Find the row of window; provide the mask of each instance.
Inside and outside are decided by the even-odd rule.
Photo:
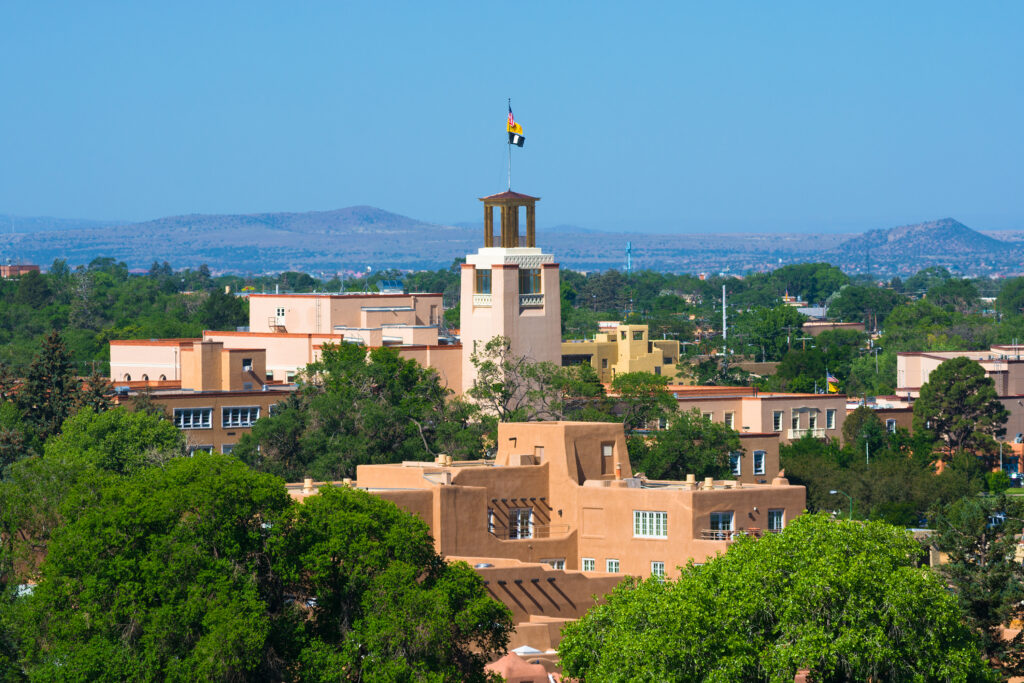
[[[664,578],[665,574],[665,563],[662,561],[651,561],[651,575],[657,577]],[[608,573],[620,573],[620,559],[610,558],[605,560],[605,571]],[[591,572],[596,571],[596,558],[581,558],[581,569],[585,572]],[[564,569],[564,560],[562,566]]]
[[[214,449],[213,445],[195,445],[197,446],[191,446],[188,450],[190,456],[197,452],[213,453]],[[235,444],[222,444],[221,451],[224,454],[231,454]]]
[[[825,414],[825,429],[836,429],[836,409],[826,409]],[[773,431],[781,432],[783,428],[784,411],[773,411]],[[818,414],[814,411],[808,411],[808,428],[813,430],[818,428]],[[800,412],[794,409],[791,414],[791,428],[795,430],[800,429]]]
[[[542,294],[542,278],[540,269],[533,269],[521,268],[519,271],[519,294]],[[475,270],[475,288],[474,293],[479,294],[492,294],[492,273],[491,269],[478,269]]]
[[[176,408],[173,412],[174,425],[180,429],[211,429],[213,408]],[[221,413],[222,428],[250,427],[260,418],[260,406],[243,406],[241,407],[223,407]]]
[[[762,450],[756,450],[752,452],[753,475],[764,475],[766,471],[765,464],[766,451]],[[733,476],[742,476],[742,454],[738,452],[734,452],[730,454],[731,467]]]

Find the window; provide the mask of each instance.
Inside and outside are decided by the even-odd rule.
[[[711,537],[714,540],[726,540],[730,538],[733,527],[733,511],[727,511],[725,512],[712,512],[710,515],[710,528],[712,532]]]
[[[659,430],[667,429],[668,421],[666,417],[659,417],[658,422],[658,426]]]
[[[188,452],[190,456],[194,455],[196,452],[213,453],[213,445],[198,445],[189,447]]]
[[[812,430],[817,428],[817,414],[813,412],[809,414],[809,428]]]
[[[248,407],[226,407],[222,408],[222,428],[245,427],[250,427],[260,417],[260,408],[256,406]]]
[[[561,570],[565,569],[565,558],[559,558],[557,559],[543,559],[539,562],[547,564],[554,569]]]
[[[654,373],[656,376],[660,376],[662,374],[662,370],[661,366],[655,366],[654,369]]]
[[[605,457],[611,457],[613,454],[613,443],[602,443],[602,455]]]
[[[533,537],[533,513],[532,506],[528,508],[511,508],[509,512],[509,539],[527,539]]]
[[[709,412],[705,412],[703,413],[702,414],[702,418],[706,420],[713,420],[713,413]]]
[[[487,526],[488,532],[493,534],[495,531],[495,514],[493,508],[487,508]]]
[[[253,358],[242,358],[242,371],[253,371]]]
[[[836,429],[836,423],[835,419],[836,415],[836,409],[826,409],[826,429]]]
[[[231,454],[233,450],[234,444],[222,444],[221,449],[222,454]]]
[[[767,527],[770,532],[777,532],[782,530],[785,524],[784,519],[784,509],[769,509],[768,514]]]
[[[651,575],[655,577],[661,578],[665,578],[665,566],[663,561],[651,561]]]
[[[741,452],[730,452],[730,463],[731,471],[734,476],[741,476],[742,472]]]
[[[667,356],[663,357],[663,364],[666,365],[670,365],[674,362],[673,361],[672,357]]]
[[[477,269],[475,272],[475,293],[480,294],[492,294],[492,273],[491,269]]]
[[[278,307],[276,310],[276,317],[279,318],[284,318],[285,314],[285,308],[283,307]]]
[[[765,475],[765,458],[766,452],[763,450],[755,450],[753,453],[753,473],[756,475]]]
[[[212,428],[212,408],[180,408],[174,410],[173,415],[174,425],[180,429],[207,429]]]
[[[724,416],[724,422],[726,426],[730,428],[734,428],[735,420],[735,412],[726,412]]]
[[[606,358],[602,358],[601,361],[601,365],[602,369],[607,369],[608,367],[608,359]]]
[[[633,331],[632,335],[632,339],[636,341],[640,341],[643,340],[643,331]]]
[[[620,565],[618,559],[606,559],[606,571],[609,573],[619,573]]]
[[[782,431],[783,415],[783,411],[773,411],[773,428],[772,426],[773,431],[780,432]]]
[[[149,378],[147,374],[143,374],[141,377],[141,380],[144,381],[148,381],[149,379]]]
[[[663,511],[634,511],[634,537],[647,538],[667,538],[667,512]]]
[[[519,290],[520,294],[541,294],[541,269],[519,269]]]
[[[897,423],[895,419],[886,419],[886,430],[890,433],[895,433],[896,431]]]
[[[594,558],[581,558],[581,567],[582,571],[595,571],[596,563]]]
[[[791,422],[791,428],[797,431],[800,427],[800,423],[799,414],[795,409],[792,413]]]

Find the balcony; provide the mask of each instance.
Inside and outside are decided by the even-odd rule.
[[[824,439],[826,430],[823,428],[810,428],[806,429],[788,429],[788,439],[795,440],[802,438],[809,433],[813,438]]]
[[[519,294],[519,303],[520,307],[543,307],[544,303],[544,298],[542,293],[537,294]]]
[[[492,304],[492,294],[473,294],[473,305],[476,307],[490,307]]]
[[[712,530],[706,529],[700,531],[700,540],[722,541],[731,542],[742,536],[751,536],[758,539],[766,534],[771,534],[780,533],[783,529],[771,529],[749,528],[748,529],[730,530]]]
[[[490,533],[500,540],[520,540],[543,539],[565,536],[569,533],[569,524],[536,524],[518,527],[514,526],[510,528],[500,524],[493,524],[489,529]]]

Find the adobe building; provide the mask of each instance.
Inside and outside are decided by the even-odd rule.
[[[189,453],[200,450],[230,453],[242,435],[249,432],[257,419],[268,414],[274,405],[288,397],[297,387],[291,384],[275,383],[266,377],[266,353],[264,349],[225,348],[222,342],[198,340],[186,343],[176,339],[174,345],[167,345],[179,354],[180,379],[170,380],[134,380],[115,384],[115,403],[132,407],[133,399],[143,392],[148,392],[153,402],[165,407],[169,417],[184,434]]]
[[[463,348],[461,388],[463,393],[473,386],[477,371],[470,360],[473,352],[496,336],[509,338],[512,354],[538,362],[546,361],[559,365],[561,358],[561,321],[559,271],[553,256],[536,247],[535,226],[535,205],[539,198],[508,191],[480,198],[484,205],[484,245],[474,254],[468,255],[461,272],[460,334]],[[500,231],[496,242],[494,231],[494,211],[500,208]],[[519,233],[521,213],[525,215],[526,234]]]
[[[985,371],[986,375],[993,379],[997,395],[1003,397],[1015,397],[1024,395],[1024,359],[1020,356],[1024,346],[1016,345],[994,345],[988,351],[910,352],[901,352],[897,354],[897,384],[896,395],[912,399],[919,397],[921,387],[927,382],[931,372],[944,362],[953,358],[964,357],[978,362]]]
[[[7,279],[18,277],[30,272],[40,273],[40,266],[35,264],[5,264],[0,266],[0,278]]]
[[[569,366],[587,363],[592,366],[603,383],[610,383],[618,373],[645,372],[675,378],[679,375],[676,367],[679,357],[679,340],[650,340],[648,325],[630,325],[614,323],[595,334],[593,340],[574,340],[561,342],[561,365]]]
[[[389,500],[420,517],[429,526],[438,552],[448,559],[465,559],[481,573],[492,595],[512,608],[518,628],[511,646],[528,645],[544,653],[557,647],[561,625],[579,617],[593,604],[593,596],[605,595],[623,576],[675,576],[690,559],[700,564],[724,551],[739,534],[758,535],[780,531],[806,508],[806,490],[778,476],[765,484],[710,480],[659,481],[633,476],[622,425],[610,423],[538,422],[499,424],[496,459],[459,462],[440,456],[438,461],[359,466],[354,485]],[[290,495],[299,500],[314,493],[319,487],[310,480],[289,486]]]

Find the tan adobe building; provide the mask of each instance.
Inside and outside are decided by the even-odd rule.
[[[676,367],[679,357],[679,340],[650,340],[648,325],[635,325],[617,324],[613,327],[596,333],[593,340],[577,340],[561,342],[561,365],[568,366],[589,363],[598,374],[602,382],[609,383],[619,374],[631,372],[644,372],[675,378],[678,374]]]
[[[741,433],[778,434],[778,443],[787,444],[808,434],[814,437],[841,440],[842,428],[846,415],[846,396],[841,394],[812,394],[761,392],[751,387],[733,387],[670,385],[669,389],[676,399],[679,409],[685,411],[696,409],[713,421],[722,422]]]
[[[538,362],[545,361],[559,364],[561,357],[561,306],[558,265],[553,256],[536,247],[535,230],[535,205],[539,198],[509,191],[481,198],[484,205],[484,245],[474,254],[468,255],[461,271],[460,334],[465,352],[462,356],[462,392],[472,387],[477,373],[470,359],[473,351],[496,336],[509,338],[512,353]],[[500,233],[496,242],[494,232],[494,208],[500,209]],[[525,213],[526,234],[521,235],[519,231],[521,213]]]
[[[865,326],[863,322],[838,322],[823,320],[811,320],[803,323],[801,329],[804,334],[815,337],[826,331],[841,330],[850,330],[858,332],[865,332]]]
[[[439,462],[358,466],[355,485],[391,501],[428,523],[438,551],[447,558],[469,560],[484,577],[492,594],[512,608],[519,626],[514,644],[525,642],[543,651],[557,646],[558,632],[565,620],[579,618],[593,602],[592,596],[605,594],[622,576],[673,576],[691,559],[699,563],[724,551],[737,534],[757,535],[779,531],[806,508],[806,490],[778,477],[765,484],[705,480],[657,481],[632,476],[622,425],[608,423],[542,422],[499,424],[497,455],[493,461],[452,462],[440,455]],[[290,485],[290,494],[299,499],[316,491],[316,485]]]
[[[357,338],[368,346],[383,346],[385,337],[389,343],[438,344],[438,328],[443,316],[442,295],[438,293],[299,293],[295,294],[249,294],[251,332],[284,332],[308,334],[341,334],[350,339]]]
[[[921,386],[927,382],[931,372],[948,359],[964,357],[977,361],[994,382],[997,394],[1003,397],[1024,395],[1024,360],[1021,356],[1024,346],[998,345],[987,351],[914,352],[901,352],[897,354],[897,396],[915,398],[919,397]]]
[[[202,450],[230,453],[242,435],[249,432],[257,419],[268,414],[272,406],[288,397],[295,389],[295,385],[270,382],[265,376],[266,352],[262,349],[226,349],[223,343],[211,341],[186,343],[176,339],[180,360],[181,379],[177,380],[141,380],[115,384],[115,402],[131,407],[133,399],[142,391],[148,391],[155,403],[165,406],[169,416],[177,427],[183,431],[189,451]]]

